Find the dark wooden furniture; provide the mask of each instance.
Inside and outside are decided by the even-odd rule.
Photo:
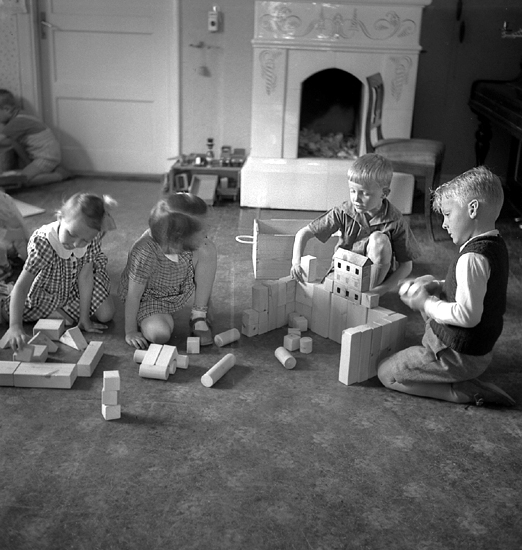
[[[375,152],[392,161],[394,171],[410,174],[424,179],[424,192],[425,196],[424,205],[426,226],[432,239],[435,240],[432,223],[431,200],[431,190],[439,186],[442,161],[444,157],[445,147],[443,143],[435,140],[398,138],[384,139],[381,126],[384,95],[384,85],[380,72],[368,77],[369,99],[366,126],[366,146],[367,152]],[[373,134],[376,134],[376,141],[373,140]]]

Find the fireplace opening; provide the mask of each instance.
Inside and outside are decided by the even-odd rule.
[[[362,94],[362,84],[359,79],[347,72],[339,69],[327,69],[316,73],[307,78],[302,84],[299,132],[298,157],[344,158],[353,159],[357,157],[360,131],[360,109]]]

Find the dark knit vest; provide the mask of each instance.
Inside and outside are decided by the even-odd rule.
[[[439,323],[432,319],[430,323],[434,332],[444,344],[457,352],[472,355],[484,355],[490,352],[502,332],[503,324],[503,315],[506,309],[506,299],[509,269],[507,248],[503,239],[499,236],[486,236],[475,239],[468,243],[465,247],[449,266],[442,292],[441,299],[451,302],[455,301],[457,284],[456,277],[456,265],[459,258],[464,254],[473,252],[485,256],[489,263],[491,271],[484,300],[484,310],[479,324],[469,328]]]

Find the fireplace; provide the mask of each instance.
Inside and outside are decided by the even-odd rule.
[[[386,137],[410,137],[415,92],[422,10],[432,0],[362,0],[340,4],[296,2],[278,2],[257,0],[255,12],[255,33],[253,41],[253,82],[251,144],[250,154],[242,170],[241,205],[254,207],[311,210],[326,210],[346,198],[346,173],[351,159],[367,151],[364,136],[366,107],[368,102],[366,77],[379,71],[383,76],[386,91],[383,109],[383,127]],[[303,133],[313,140],[315,132],[323,140],[329,136],[334,140],[341,134],[349,144],[342,155],[305,156],[302,149]]]

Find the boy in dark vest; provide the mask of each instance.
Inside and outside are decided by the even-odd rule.
[[[478,379],[491,363],[494,345],[502,332],[508,281],[508,255],[506,245],[495,226],[503,203],[503,192],[500,179],[483,166],[468,171],[436,189],[434,193],[433,208],[444,216],[443,225],[454,243],[459,246],[459,254],[450,265],[444,281],[437,281],[429,275],[402,284],[399,293],[404,303],[421,313],[427,324],[421,346],[414,346],[398,352],[381,362],[378,369],[379,379],[387,388],[414,395],[439,399],[456,403],[471,403],[479,406],[489,403],[511,406],[516,403],[509,395],[495,385]]]

